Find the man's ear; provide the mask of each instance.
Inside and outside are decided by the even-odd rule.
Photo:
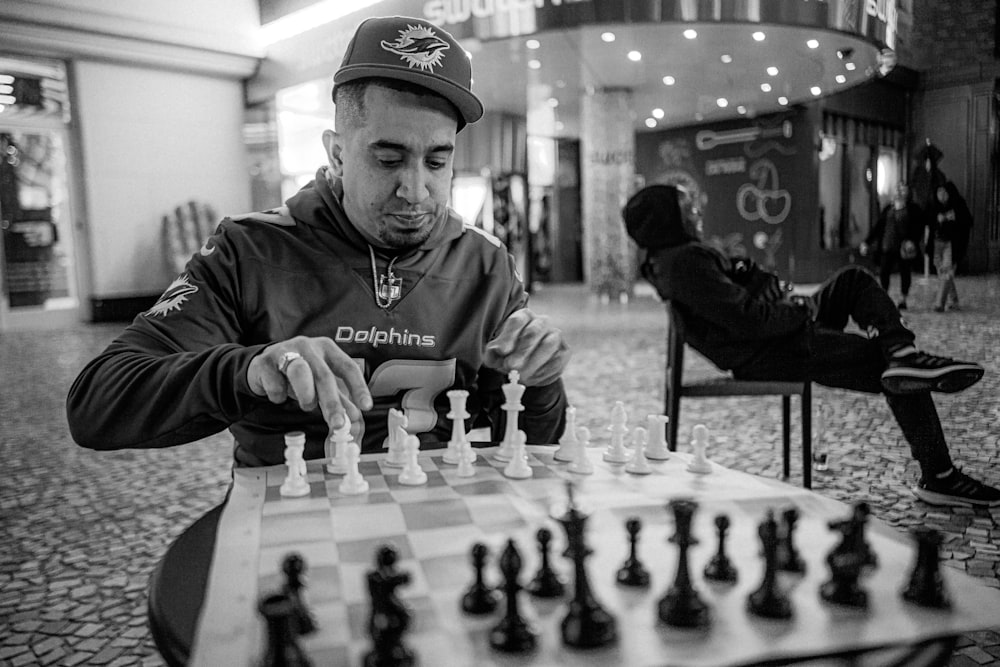
[[[323,131],[322,138],[323,144],[326,152],[329,165],[334,176],[338,177],[342,177],[343,173],[343,163],[341,157],[343,149],[343,137],[338,133],[330,129]]]

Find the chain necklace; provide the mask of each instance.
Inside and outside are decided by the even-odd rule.
[[[398,257],[393,257],[389,262],[385,274],[378,273],[374,250],[369,243],[373,287],[376,305],[386,311],[401,295],[402,279],[393,274],[393,265]]]

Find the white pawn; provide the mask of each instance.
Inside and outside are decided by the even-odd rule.
[[[308,495],[310,491],[310,487],[306,477],[307,473],[304,459],[305,435],[301,430],[286,434],[284,438],[285,444],[284,456],[287,469],[287,475],[280,488],[280,495],[287,497],[297,497]]]
[[[511,370],[508,375],[508,382],[501,386],[506,401],[501,406],[505,413],[505,433],[498,449],[494,454],[494,458],[501,461],[508,461],[512,458],[517,439],[519,412],[524,410],[521,400],[526,387],[519,383],[519,371]]]
[[[408,423],[405,413],[400,410],[394,408],[390,408],[387,415],[387,427],[388,433],[386,441],[388,452],[384,462],[387,466],[396,467],[403,467],[405,464],[404,442],[407,435],[406,430]]]
[[[689,472],[700,474],[707,474],[712,472],[712,467],[706,456],[709,435],[707,427],[703,424],[697,424],[692,430],[692,441],[693,457],[687,468]]]
[[[459,452],[459,459],[456,474],[460,477],[470,477],[476,474],[475,466],[474,464],[477,458],[477,454],[473,450],[470,442],[467,439],[462,446],[462,448]]]
[[[527,461],[526,444],[526,435],[524,431],[518,430],[512,455],[510,460],[503,470],[503,474],[507,477],[517,479],[525,479],[533,476],[533,471]]]
[[[352,441],[345,444],[343,456],[346,468],[346,474],[339,485],[338,490],[341,494],[350,495],[356,495],[365,493],[369,491],[369,483],[364,478],[359,470],[360,448],[356,442]]]
[[[418,458],[419,448],[419,439],[414,435],[407,435],[403,442],[406,463],[398,478],[399,484],[410,485],[422,485],[426,483],[428,479],[427,475],[420,466]]]
[[[611,424],[607,427],[611,434],[610,439],[610,443],[604,452],[603,459],[608,462],[615,463],[626,463],[629,459],[629,453],[624,444],[624,437],[628,433],[627,420],[627,416],[623,401],[616,401],[611,413]]]
[[[568,406],[565,411],[566,418],[565,429],[557,450],[554,454],[554,460],[565,462],[573,461],[578,443],[576,436],[576,408],[572,406]]]
[[[587,427],[582,426],[577,429],[576,438],[578,443],[576,449],[574,458],[567,468],[570,472],[585,475],[593,474],[594,470],[593,465],[588,455],[587,448],[589,444],[590,436],[590,432]]]
[[[467,441],[464,419],[470,416],[466,409],[466,403],[469,393],[464,390],[450,390],[446,394],[450,402],[450,410],[446,416],[452,420],[452,433],[446,450],[442,457],[443,461],[450,464],[458,464],[464,450],[463,444]]]
[[[666,426],[669,418],[665,415],[651,414],[647,416],[647,424],[648,440],[645,451],[645,454],[648,459],[659,460],[665,460],[670,458],[670,454],[666,437]]]
[[[351,425],[349,421],[345,419],[343,425],[339,428],[334,430],[327,439],[326,444],[326,454],[330,459],[326,467],[327,472],[334,474],[344,474],[347,470],[345,455],[346,445],[354,440],[350,431]]]
[[[633,430],[632,439],[632,447],[634,451],[632,458],[625,466],[625,471],[632,474],[643,475],[652,473],[652,469],[647,459],[646,453],[647,441],[647,430],[642,427],[637,427]]]

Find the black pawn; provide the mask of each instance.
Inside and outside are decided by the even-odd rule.
[[[402,636],[409,626],[410,611],[396,593],[397,587],[410,583],[410,574],[396,570],[397,552],[391,545],[384,545],[377,551],[375,569],[368,572],[367,579],[371,603],[371,611],[368,628],[372,640],[373,648],[363,658],[363,667],[411,667],[416,664],[415,654],[403,643]]]
[[[792,617],[792,611],[789,599],[780,589],[777,579],[777,552],[778,542],[777,525],[772,511],[768,510],[765,520],[760,524],[758,532],[762,543],[762,553],[765,565],[763,579],[758,589],[751,593],[747,600],[747,608],[751,613],[767,618],[786,619]]]
[[[551,531],[543,527],[538,530],[536,536],[541,562],[540,568],[527,588],[528,592],[534,596],[542,598],[552,598],[561,597],[564,593],[565,587],[557,572],[550,566],[549,547],[552,537]]]
[[[309,667],[311,663],[297,640],[294,603],[285,593],[278,593],[264,598],[259,602],[258,609],[265,619],[267,630],[267,648],[260,667]]]
[[[908,582],[902,593],[903,598],[920,606],[935,608],[950,608],[951,602],[944,588],[944,584],[939,565],[940,559],[939,548],[943,538],[937,530],[925,527],[918,527],[912,531],[917,544],[917,551],[915,565]]]
[[[688,567],[688,548],[698,543],[697,539],[693,537],[691,523],[697,503],[689,499],[673,499],[668,505],[675,517],[675,534],[668,540],[678,546],[678,565],[675,581],[658,604],[658,613],[660,620],[670,626],[688,628],[706,627],[710,621],[708,606],[703,602],[692,584]]]
[[[293,603],[297,634],[306,635],[316,631],[316,623],[310,611],[306,605],[303,592],[305,586],[304,577],[306,570],[306,565],[301,555],[297,553],[291,553],[285,557],[282,566],[282,570],[285,576],[284,592]]]
[[[738,578],[738,572],[726,553],[725,546],[727,533],[730,526],[730,519],[725,515],[717,515],[714,521],[717,530],[718,540],[718,546],[717,551],[704,569],[704,577],[708,580],[727,583],[735,583]]]
[[[490,645],[495,649],[506,652],[526,652],[534,649],[537,641],[537,631],[519,614],[517,595],[521,588],[518,578],[522,565],[521,557],[513,540],[509,540],[506,547],[500,558],[499,566],[504,579],[503,586],[506,597],[506,613],[500,621],[489,633]]]
[[[617,573],[617,582],[622,585],[634,587],[644,587],[650,584],[650,574],[637,557],[637,549],[638,535],[642,526],[640,519],[633,517],[627,520],[625,526],[629,537],[630,549],[628,558]]]
[[[491,613],[498,607],[498,592],[486,585],[484,579],[484,569],[488,554],[488,547],[481,543],[475,543],[471,550],[471,558],[475,571],[475,579],[462,598],[461,607],[467,614],[480,615]]]
[[[798,517],[798,511],[794,508],[788,508],[782,514],[782,526],[780,530],[777,557],[777,568],[782,571],[797,573],[804,573],[806,569],[805,563],[801,557],[794,543],[794,533]]]

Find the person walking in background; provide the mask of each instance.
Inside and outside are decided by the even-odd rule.
[[[899,183],[893,201],[883,209],[874,228],[859,249],[863,257],[872,254],[873,260],[878,267],[879,280],[883,289],[888,291],[893,271],[899,267],[901,299],[896,303],[901,311],[908,307],[907,300],[912,280],[912,262],[919,254],[919,249],[924,239],[925,224],[920,208],[911,201],[909,187],[904,183]]]
[[[954,183],[950,181],[936,188],[932,212],[932,222],[935,240],[934,257],[940,284],[934,307],[935,312],[944,312],[947,308],[959,310],[959,298],[955,282],[955,274],[957,263],[963,258],[968,246],[969,233],[972,226],[972,217],[965,200],[961,197]]]

